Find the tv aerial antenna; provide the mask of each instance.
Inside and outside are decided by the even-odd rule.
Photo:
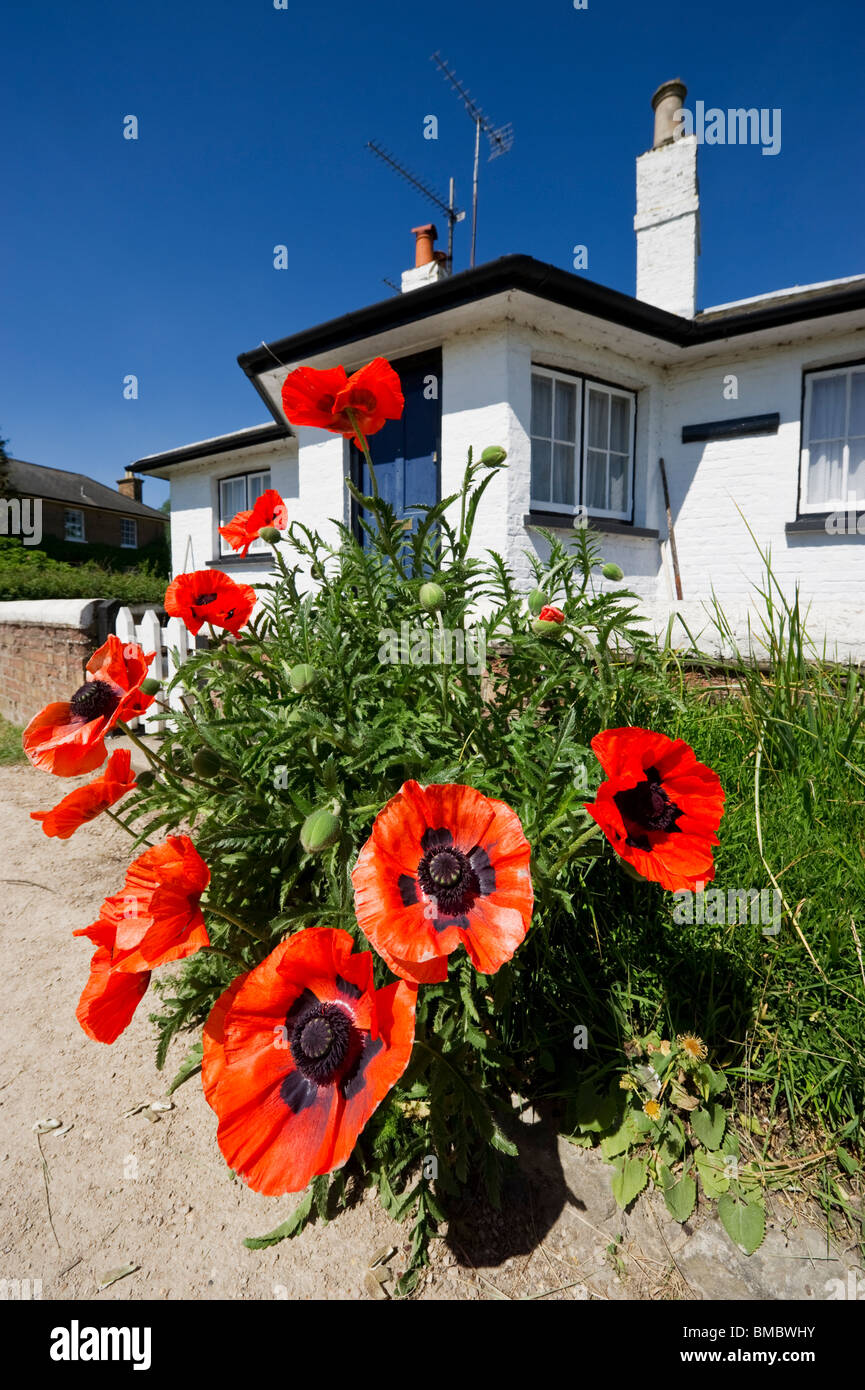
[[[511,122],[497,128],[437,51],[431,58],[462,102],[475,125],[475,136],[472,205],[472,222],[470,266],[475,266],[478,199],[478,188],[480,137],[482,131],[487,137],[490,149],[488,162],[508,152],[512,147],[514,136]]]
[[[447,219],[448,231],[447,268],[451,272],[453,257],[453,225],[465,219],[465,211],[456,208],[454,200],[455,196],[455,186],[453,177],[449,182],[449,198],[447,202],[432,188],[419,177],[404,166],[391,154],[375,141],[368,141],[367,146],[372,152],[438,208]]]

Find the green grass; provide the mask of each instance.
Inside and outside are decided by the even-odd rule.
[[[21,742],[22,729],[0,717],[0,766],[8,766],[25,760]]]

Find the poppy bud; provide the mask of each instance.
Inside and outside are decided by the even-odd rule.
[[[419,593],[419,600],[422,607],[429,612],[440,610],[446,602],[446,593],[438,583],[428,582],[421,586]]]
[[[536,617],[540,614],[541,609],[546,605],[547,601],[546,596],[542,590],[538,589],[534,589],[528,596],[528,607],[533,616]]]
[[[290,682],[293,689],[299,693],[303,692],[312,687],[317,679],[317,673],[314,667],[307,663],[299,663],[290,670]]]
[[[161,681],[151,677],[147,677],[141,684],[140,688],[142,693],[146,695],[155,695],[161,688]]]
[[[269,544],[274,545],[278,544],[281,539],[281,534],[274,526],[265,526],[260,529],[258,533],[258,537]]]
[[[614,581],[619,581],[623,579],[623,570],[615,562],[608,562],[603,566],[602,571],[603,576],[608,579]]]
[[[489,467],[495,467],[500,465],[507,459],[507,454],[506,450],[499,446],[489,446],[483,450],[481,457],[481,462]]]
[[[221,759],[210,748],[200,748],[193,758],[192,766],[195,773],[203,777],[212,778],[218,774],[222,766]]]
[[[300,834],[301,843],[305,851],[309,853],[321,852],[329,848],[338,841],[341,830],[339,819],[327,808],[320,808],[313,811],[304,821]]]
[[[146,789],[152,786],[155,781],[155,774],[150,770],[145,770],[135,774],[137,788],[142,789]]]
[[[555,638],[561,637],[565,630],[564,625],[560,622],[537,618],[532,623],[532,629],[535,634],[539,636],[547,636]]]

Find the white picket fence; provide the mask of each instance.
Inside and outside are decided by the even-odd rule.
[[[115,618],[115,634],[124,642],[138,643],[146,653],[154,650],[155,655],[148,672],[148,676],[166,683],[184,663],[194,647],[194,641],[183,622],[175,617],[169,618],[164,628],[155,610],[146,610],[140,623],[136,623],[128,607],[120,607]],[[131,727],[141,729],[146,733],[159,732],[170,724],[163,711],[153,707],[156,718],[149,712],[143,716],[129,721]],[[173,708],[181,708],[183,689],[178,685],[158,698]]]

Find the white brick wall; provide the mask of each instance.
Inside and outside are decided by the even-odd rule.
[[[797,510],[802,369],[865,357],[865,330],[832,335],[817,320],[810,339],[756,350],[743,338],[667,367],[633,357],[626,334],[604,324],[602,337],[589,326],[569,334],[532,328],[515,316],[492,328],[454,333],[443,342],[441,495],[458,491],[469,445],[478,453],[491,443],[508,450],[508,467],[495,477],[478,512],[474,547],[500,551],[526,584],[530,574],[524,551],[545,552],[545,542],[522,521],[529,509],[531,364],[535,361],[596,376],[638,392],[634,523],[659,530],[659,539],[605,534],[601,538],[603,557],[623,567],[626,584],[643,598],[647,612],[663,627],[674,594],[658,465],[660,455],[666,462],[687,615],[700,615],[714,590],[734,615],[744,642],[748,604],[763,565],[747,526],[763,548],[771,547],[774,570],[789,597],[799,583],[803,605],[810,605],[813,634],[839,654],[865,654],[865,538],[784,532]],[[347,449],[340,436],[299,428],[297,443],[220,456],[214,462],[172,467],[172,538],[174,571],[203,566],[216,555],[216,479],[270,462],[273,486],[284,496],[290,514],[335,539],[330,517],[348,520]],[[682,445],[682,425],[779,411],[779,434]],[[724,399],[724,378],[732,373],[738,378],[738,400]],[[254,583],[263,573],[252,566],[249,571],[230,569],[232,576]]]

